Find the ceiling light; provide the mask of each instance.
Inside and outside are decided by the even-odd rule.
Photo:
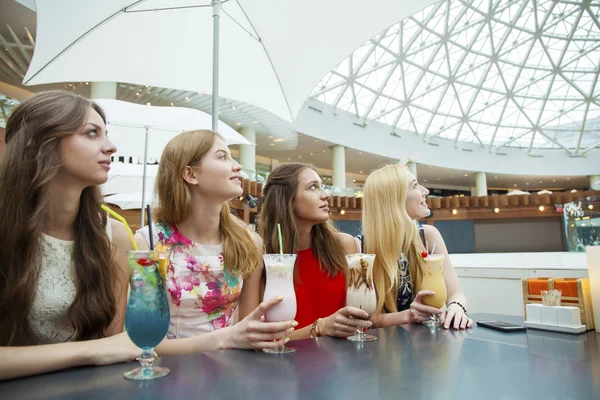
[[[539,211],[544,211],[545,207],[542,205],[543,206],[539,206]]]
[[[340,212],[341,215],[344,215],[345,214],[345,210],[343,208]]]
[[[353,179],[353,183],[356,183],[356,179]]]
[[[260,121],[257,120],[254,120],[253,123],[256,124]]]
[[[517,187],[517,184],[514,184],[514,187]]]
[[[139,96],[141,94],[138,92],[136,92],[136,96]]]
[[[452,212],[453,215],[455,215],[459,212],[455,209],[453,209]]]
[[[270,143],[270,146],[275,146],[275,143]]]
[[[497,213],[499,213],[500,209],[496,207],[495,209],[494,207],[494,212]]]
[[[572,189],[571,192],[571,193],[575,193],[578,191],[576,189]]]
[[[594,207],[591,203],[589,206],[588,204],[588,209],[592,210]]]
[[[362,174],[364,172],[362,170],[358,172]]]
[[[231,110],[235,110],[234,111],[238,108],[235,106],[230,107],[233,109]]]

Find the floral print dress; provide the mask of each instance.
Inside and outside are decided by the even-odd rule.
[[[159,224],[153,224],[154,243],[160,243],[169,247],[170,253],[166,279],[171,318],[169,330],[167,334],[167,338],[178,338],[195,336],[231,325],[233,314],[237,307],[243,283],[242,277],[230,274],[225,268],[222,245],[204,245],[194,242],[185,236],[173,225]],[[148,243],[148,227],[144,227],[140,232]]]

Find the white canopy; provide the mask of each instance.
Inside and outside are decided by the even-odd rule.
[[[107,119],[107,126],[109,137],[117,147],[117,156],[136,157],[143,160],[144,152],[144,138],[147,126],[149,130],[148,152],[149,162],[158,161],[166,144],[175,136],[184,131],[202,129],[211,130],[211,115],[195,109],[179,107],[162,107],[143,105],[116,100],[94,99],[105,111]],[[235,144],[252,144],[236,131],[223,122],[219,120],[219,132],[228,145]]]
[[[512,190],[507,193],[508,196],[515,195],[529,195],[532,193],[520,190]]]
[[[132,164],[113,162],[111,165],[111,169],[108,174],[108,181],[102,185],[102,190],[105,195],[132,193],[137,193],[141,196],[143,174],[143,164]],[[153,192],[155,181],[158,169],[158,165],[147,165],[146,184],[147,192]]]
[[[118,194],[107,196],[104,199],[106,203],[117,205],[119,207],[124,210],[133,209],[142,209],[142,197],[148,200],[144,202],[144,206],[148,204],[152,205],[153,201],[153,193],[147,192],[144,197],[140,191],[135,193],[126,193]]]
[[[212,85],[212,54],[213,42],[212,11],[209,0],[148,0],[144,1],[122,0],[85,1],[77,0],[37,0],[37,35],[34,55],[24,80],[25,85],[74,81],[115,81],[210,93]],[[220,21],[220,96],[259,106],[289,121],[294,118],[318,81],[356,48],[386,28],[436,1],[434,0],[285,0],[224,0]]]

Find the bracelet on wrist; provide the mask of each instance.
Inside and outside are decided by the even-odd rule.
[[[450,303],[446,306],[449,308],[452,304],[456,304],[457,305],[463,309],[465,315],[468,315],[466,308],[459,302],[458,301],[454,301]]]
[[[310,334],[310,338],[314,338],[319,337],[321,336],[319,328],[319,323],[321,320],[321,318],[318,319],[313,322],[313,323],[311,327]]]

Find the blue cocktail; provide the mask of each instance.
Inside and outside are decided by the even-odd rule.
[[[130,272],[130,288],[125,321],[125,327],[129,337],[136,345],[142,349],[142,354],[139,359],[142,367],[124,373],[125,378],[135,380],[143,380],[154,379],[169,374],[169,369],[151,365],[155,359],[153,349],[164,339],[169,327],[170,316],[165,283],[165,275],[167,259],[166,252],[152,251],[132,251],[128,253]]]

